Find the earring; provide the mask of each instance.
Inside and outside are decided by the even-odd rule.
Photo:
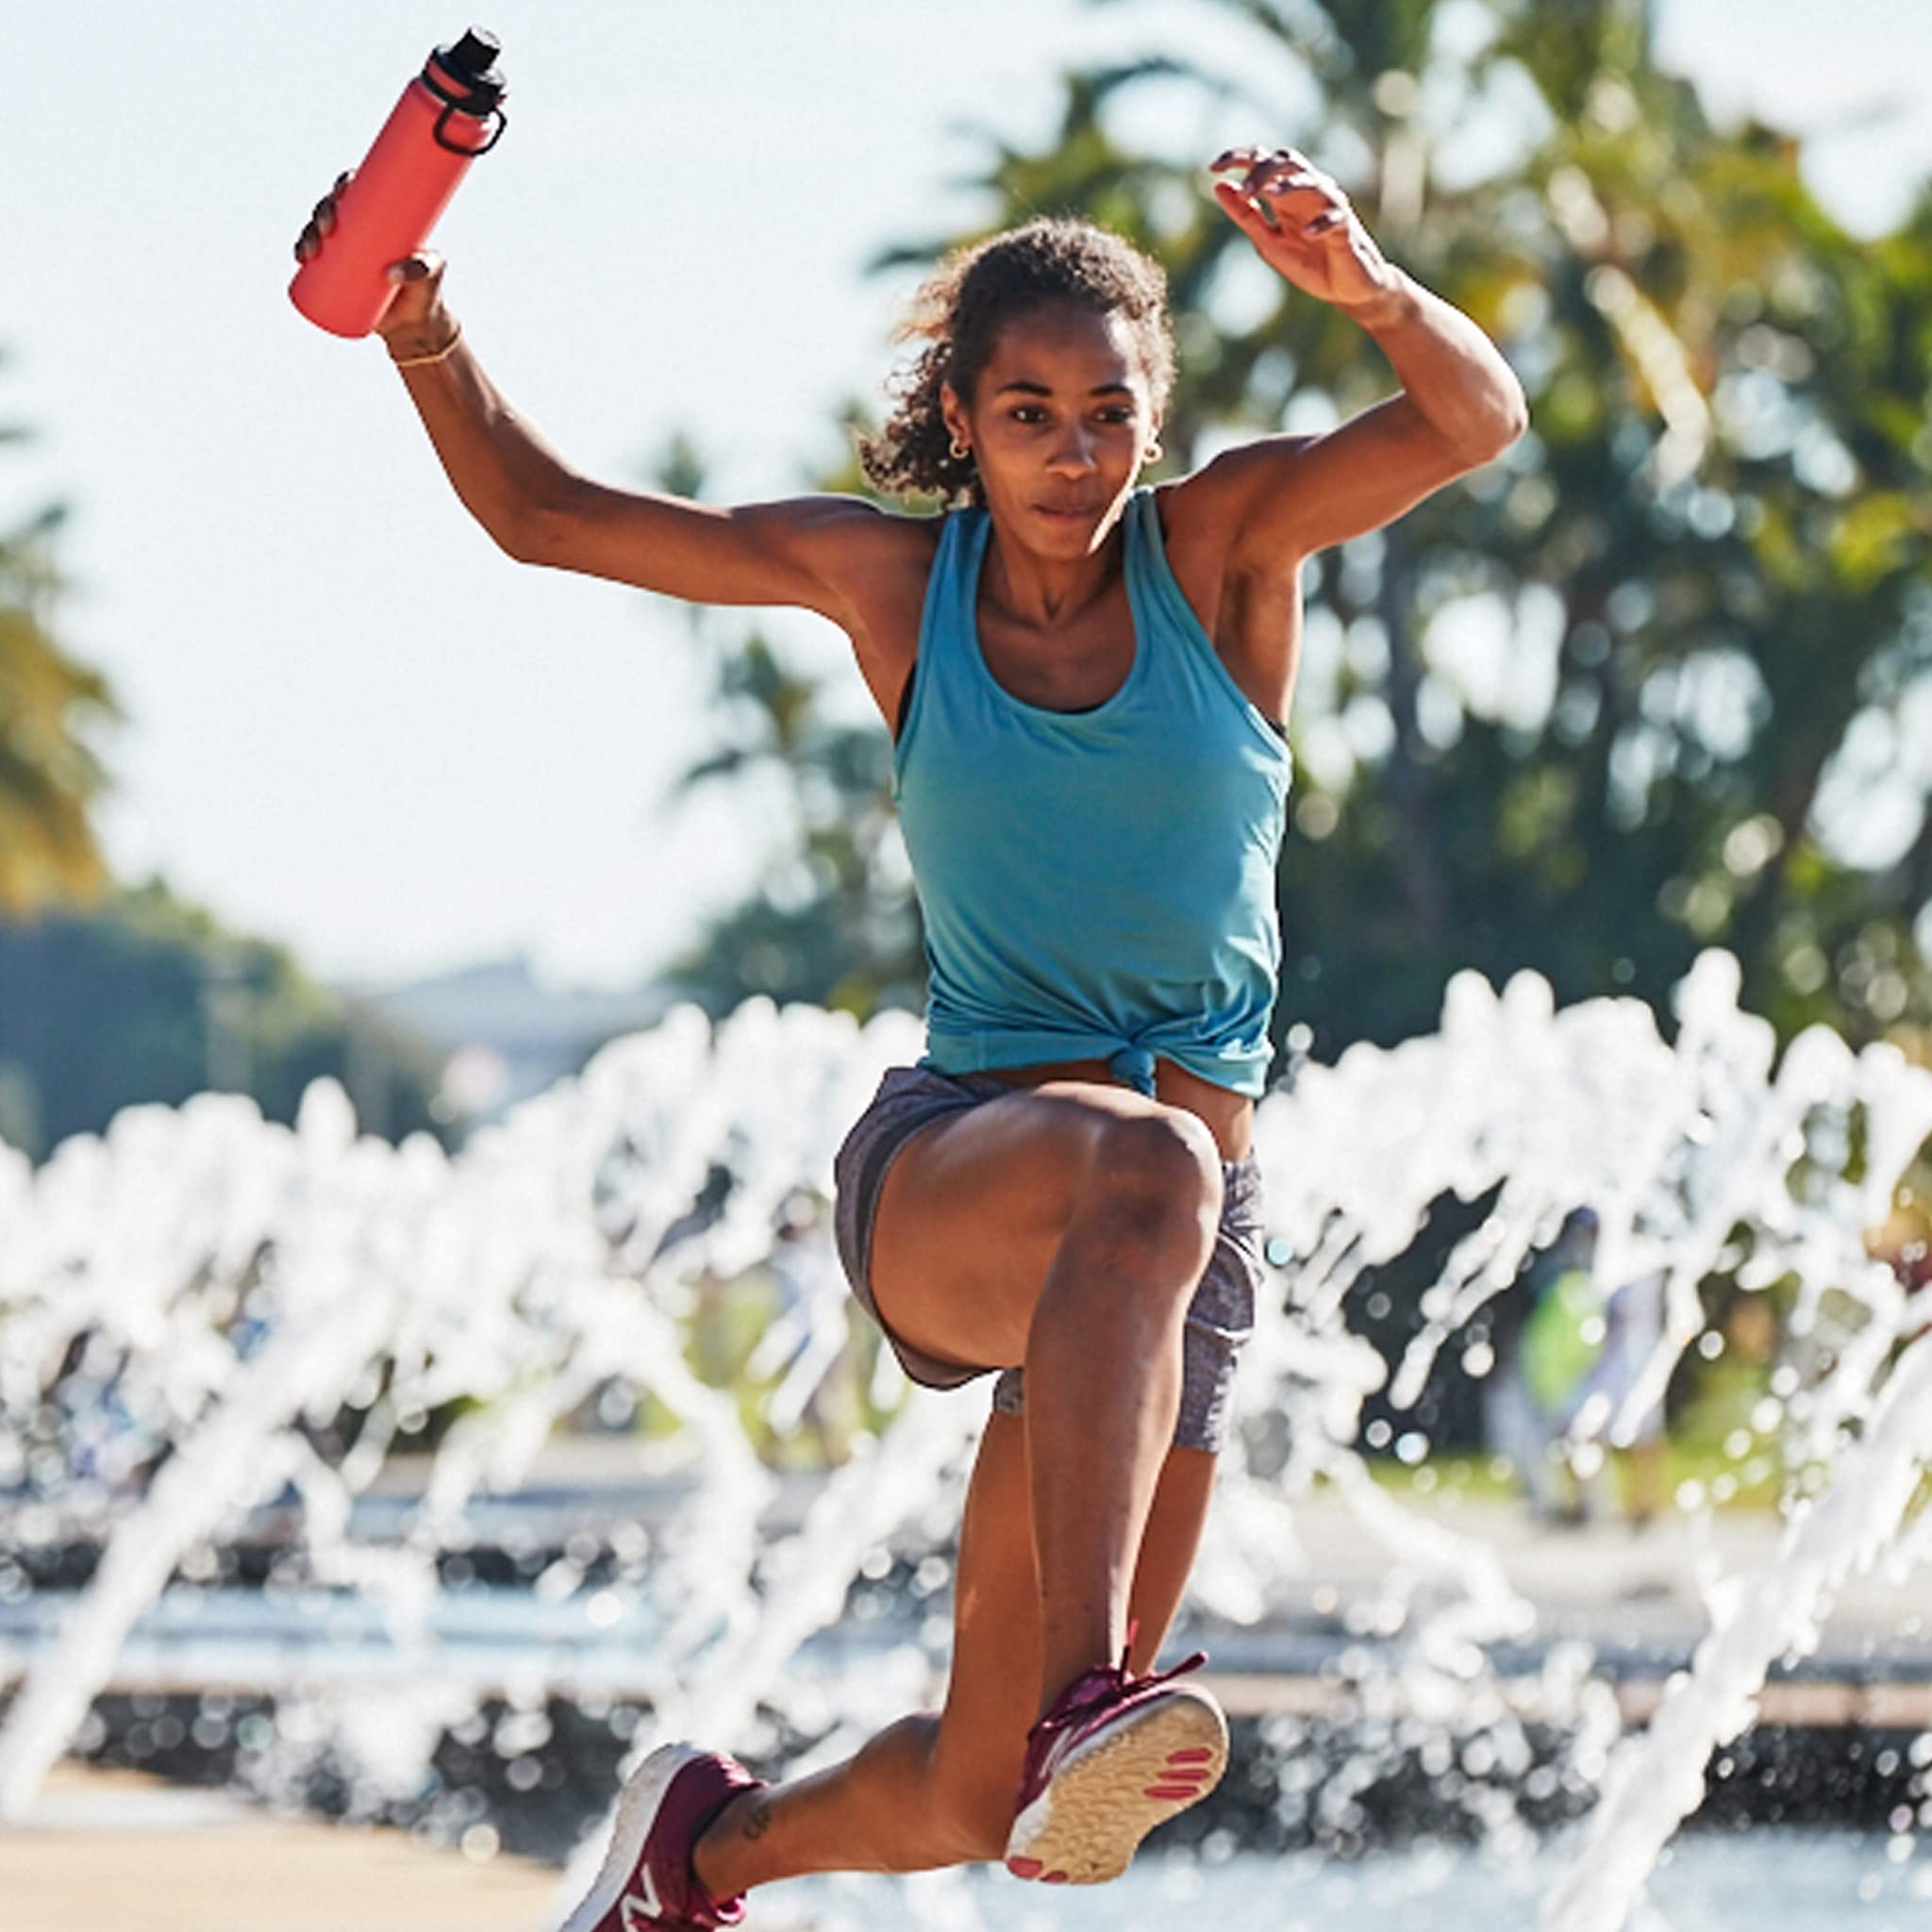
[[[1154,464],[1161,460],[1164,453],[1161,445],[1158,438],[1148,445],[1143,461],[1148,464]]]
[[[955,437],[950,442],[950,452],[955,460],[967,460],[971,455],[971,447]]]

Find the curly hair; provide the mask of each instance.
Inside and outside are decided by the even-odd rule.
[[[1133,329],[1157,411],[1163,408],[1174,375],[1174,347],[1166,307],[1167,282],[1163,269],[1125,240],[1083,219],[1050,216],[952,252],[919,290],[895,340],[923,340],[926,345],[888,385],[896,406],[877,435],[859,440],[859,458],[866,479],[882,493],[936,496],[948,506],[983,500],[973,458],[955,457],[941,409],[941,388],[948,384],[969,404],[1002,328],[1014,318],[1049,302],[1070,302],[1102,316],[1121,315]]]

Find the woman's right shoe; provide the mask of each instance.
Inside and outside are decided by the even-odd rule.
[[[1228,1744],[1226,1722],[1214,1697],[1200,1688],[1171,1681],[1208,1661],[1199,1651],[1166,1672],[1136,1679],[1128,1675],[1125,1651],[1119,1664],[1091,1669],[1068,1687],[1032,1728],[1005,1861],[1015,1876],[1050,1883],[1099,1883],[1122,1874],[1146,1834],[1213,1790],[1225,1769]]]
[[[586,1898],[566,1922],[560,1932],[708,1932],[739,1924],[744,1916],[744,1896],[714,1900],[696,1876],[692,1857],[700,1836],[724,1807],[742,1792],[765,1784],[730,1757],[677,1742],[658,1748],[632,1774],[621,1793],[609,1852]]]

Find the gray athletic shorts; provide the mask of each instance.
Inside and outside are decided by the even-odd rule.
[[[951,1390],[992,1372],[993,1367],[970,1367],[937,1359],[903,1342],[880,1318],[868,1275],[874,1225],[884,1179],[893,1160],[919,1130],[940,1119],[1014,1091],[1013,1086],[985,1074],[950,1075],[924,1067],[900,1067],[888,1070],[872,1103],[845,1139],[835,1159],[835,1231],[840,1257],[855,1296],[878,1324],[911,1380],[925,1386]],[[1258,1165],[1252,1158],[1224,1165],[1224,1201],[1214,1250],[1189,1307],[1185,1324],[1183,1390],[1174,1442],[1183,1446],[1218,1451],[1226,1438],[1237,1357],[1253,1327],[1256,1293],[1262,1277],[1263,1235]],[[1024,1412],[1022,1371],[1007,1367],[994,1387],[993,1408],[1012,1415]]]

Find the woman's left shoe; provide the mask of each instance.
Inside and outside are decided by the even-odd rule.
[[[1148,1832],[1213,1790],[1226,1767],[1228,1740],[1225,1718],[1211,1694],[1192,1685],[1174,1686],[1172,1680],[1205,1664],[1206,1653],[1197,1652],[1168,1671],[1135,1679],[1128,1674],[1125,1650],[1119,1664],[1092,1668],[1073,1682],[1032,1728],[1005,1861],[1015,1876],[1051,1883],[1100,1883],[1121,1874]]]
[[[658,1747],[632,1773],[621,1795],[609,1852],[586,1898],[561,1928],[561,1932],[708,1932],[739,1924],[744,1916],[744,1896],[713,1900],[696,1876],[692,1856],[699,1838],[720,1810],[741,1793],[765,1784],[730,1757],[678,1742]]]

